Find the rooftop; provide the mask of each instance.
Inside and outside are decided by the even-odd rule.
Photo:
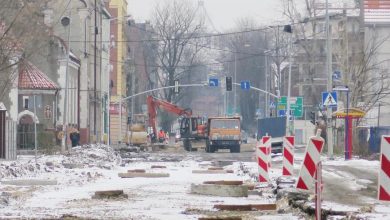
[[[19,73],[18,88],[21,89],[42,90],[59,90],[60,88],[56,83],[51,80],[48,76],[27,60],[22,60],[19,65]]]

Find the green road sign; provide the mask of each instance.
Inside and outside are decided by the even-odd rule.
[[[303,97],[290,97],[290,108],[293,113],[293,116],[296,117],[302,117],[303,115]],[[280,111],[286,111],[287,109],[287,97],[283,95],[277,103],[277,110]]]

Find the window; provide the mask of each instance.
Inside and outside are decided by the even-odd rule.
[[[214,119],[216,120],[211,120],[211,128],[216,129],[239,129],[239,120],[230,120],[218,119]]]
[[[28,109],[29,107],[29,97],[27,96],[23,96],[23,107],[24,109]]]

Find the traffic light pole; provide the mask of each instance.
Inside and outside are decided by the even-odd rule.
[[[279,96],[264,90],[260,89],[256,87],[250,86],[250,90],[251,89],[267,94],[276,98],[280,98]],[[241,84],[237,83],[232,83],[237,86],[241,86]]]

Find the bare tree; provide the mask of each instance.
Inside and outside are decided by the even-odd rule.
[[[224,73],[233,77],[234,82],[246,81],[250,81],[251,85],[258,88],[265,89],[266,78],[265,75],[265,56],[264,52],[267,48],[267,42],[265,42],[265,35],[266,33],[260,30],[257,23],[252,18],[241,18],[236,24],[236,28],[232,31],[238,33],[221,37],[222,46],[226,53],[220,55],[225,57],[222,61],[224,64]],[[264,94],[260,94],[254,90],[246,91],[242,91],[235,86],[236,92],[236,106],[234,106],[234,92],[228,93],[228,106],[232,106],[237,109],[236,113],[242,114],[244,130],[255,126],[255,113],[258,108],[263,109],[265,107],[264,102]],[[259,31],[247,31],[250,30],[254,30],[259,28]]]
[[[15,66],[16,67],[20,59],[16,59],[14,58],[22,56],[26,59],[39,51],[48,42],[47,38],[49,34],[46,27],[43,22],[43,16],[42,11],[47,1],[12,0],[0,0],[0,100],[4,100],[6,95],[8,94],[8,90],[13,83],[17,75]]]
[[[388,96],[390,92],[390,76],[386,65],[390,59],[380,60],[377,58],[380,48],[390,37],[390,35],[380,37],[375,31],[366,41],[363,51],[359,51],[359,53],[353,55],[354,59],[349,62],[347,68],[349,77],[347,84],[351,90],[350,94],[351,98],[350,106],[358,106],[367,113],[370,110],[379,102]]]
[[[325,89],[325,85],[319,85],[315,82],[314,78],[325,78],[326,75],[323,61],[325,56],[324,50],[322,49],[324,45],[324,29],[318,25],[320,18],[318,18],[315,8],[315,0],[305,0],[304,9],[302,10],[298,9],[296,0],[282,0],[284,7],[284,13],[294,25],[293,26],[293,38],[296,39],[295,44],[295,50],[293,53],[295,63],[300,63],[304,66],[299,73],[304,78],[304,82],[297,82],[296,76],[292,86],[299,86],[295,83],[300,83],[302,84],[305,97],[305,103],[308,104],[315,105],[321,102],[319,94]]]
[[[160,63],[162,72],[157,75],[160,85],[165,86],[173,86],[176,79],[180,78],[184,74],[188,73],[188,67],[193,64],[201,48],[197,43],[198,37],[204,29],[204,23],[202,19],[197,17],[196,8],[188,1],[176,0],[172,2],[167,2],[163,5],[157,5],[154,11],[153,21],[154,25],[154,29],[157,34],[157,37],[160,41],[157,48],[157,56]],[[170,102],[176,103],[178,101],[175,97],[172,89],[170,90],[164,90],[163,93],[164,98]]]

